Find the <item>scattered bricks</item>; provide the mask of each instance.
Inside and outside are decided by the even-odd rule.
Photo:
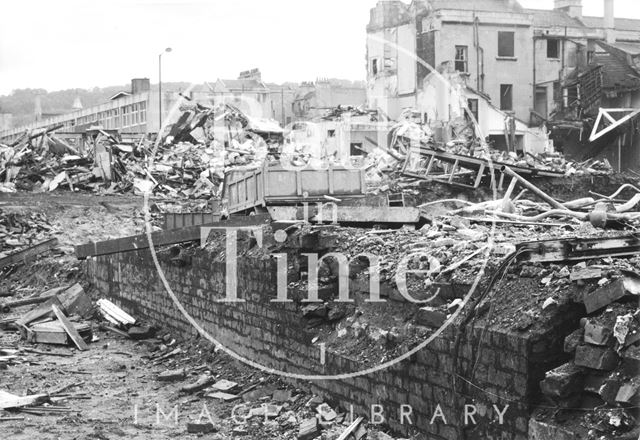
[[[168,370],[163,372],[158,375],[157,380],[162,381],[175,381],[182,380],[186,378],[186,369],[183,368],[175,370]]]
[[[626,383],[620,388],[615,398],[615,402],[626,404],[632,403],[632,399],[637,400],[638,395],[638,391],[640,387],[640,384]]]
[[[419,309],[416,318],[418,324],[430,327],[437,328],[441,327],[443,325],[447,318],[446,314],[436,308],[428,306],[426,306]]]
[[[299,426],[299,430],[297,438],[299,440],[311,440],[316,438],[320,435],[320,431],[317,418],[313,417],[302,422]]]
[[[549,423],[531,418],[529,422],[529,440],[581,440],[579,435],[553,423]]]
[[[211,423],[187,423],[187,432],[190,433],[204,433],[204,434],[218,431],[218,427],[217,427]]]
[[[551,397],[563,398],[581,390],[584,382],[584,374],[581,368],[576,367],[573,363],[567,363],[545,373],[545,379],[540,382],[541,389],[544,394]]]
[[[586,308],[587,313],[589,314],[600,309],[625,296],[626,292],[623,279],[619,279],[607,285],[585,294],[583,298],[583,302]]]
[[[576,365],[599,370],[609,371],[615,368],[618,363],[619,359],[617,355],[613,350],[606,348],[587,345],[581,345],[576,348],[575,363]]]
[[[581,343],[584,337],[584,330],[585,329],[581,328],[574,331],[567,336],[564,341],[564,353],[574,353],[576,349]]]
[[[608,345],[612,340],[612,333],[611,329],[602,325],[596,323],[592,321],[587,321],[584,328],[584,342],[595,345],[604,346]]]
[[[570,275],[570,280],[573,281],[593,279],[600,279],[602,276],[602,270],[599,268],[593,268],[579,265],[575,265]]]

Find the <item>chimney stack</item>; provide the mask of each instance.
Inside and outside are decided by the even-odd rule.
[[[582,0],[554,0],[554,9],[564,12],[571,17],[581,19],[582,17]]]
[[[605,39],[606,43],[609,44],[615,43],[616,40],[615,35],[614,5],[614,0],[604,0],[604,17]]]
[[[133,78],[131,81],[131,92],[133,95],[149,91],[150,89],[150,82],[149,78]]]

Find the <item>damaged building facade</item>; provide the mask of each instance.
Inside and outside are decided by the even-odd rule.
[[[577,105],[578,90],[570,81],[588,66],[611,64],[602,55],[607,52],[602,43],[618,42],[631,52],[640,39],[640,20],[613,18],[613,0],[605,0],[605,18],[583,16],[581,0],[556,0],[553,10],[525,9],[515,1],[488,0],[477,2],[414,1],[410,5],[399,1],[382,1],[372,10],[367,32],[368,104],[395,119],[405,108],[415,108],[425,113],[431,126],[442,127],[446,138],[453,135],[452,126],[460,126],[465,113],[471,113],[478,120],[480,131],[498,148],[534,152],[550,147],[546,131],[550,120],[559,119],[563,111]],[[515,118],[515,146],[506,139],[511,117]],[[454,95],[439,107],[430,97]],[[623,94],[628,94],[624,85],[609,84]],[[591,146],[580,144],[582,154]],[[628,74],[635,75],[626,68]]]
[[[265,83],[257,69],[166,95],[166,131],[149,137],[159,116],[148,79],[139,79],[105,104],[1,134],[0,157],[0,423],[20,440],[45,432],[59,438],[234,438],[245,440],[638,440],[640,429],[640,174],[618,172],[638,138],[633,128],[639,112],[637,70],[640,64],[634,21],[614,22],[611,1],[604,20],[582,16],[580,0],[557,0],[552,11],[524,9],[514,0],[382,1],[371,11],[367,48],[367,87],[341,87],[323,79],[299,88]],[[78,128],[93,134],[88,148],[78,148],[65,138]],[[122,108],[143,102],[132,119]]]

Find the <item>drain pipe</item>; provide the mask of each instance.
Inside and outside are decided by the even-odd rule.
[[[480,92],[484,92],[484,49],[480,46],[479,41],[479,32],[478,28],[479,24],[479,18],[474,14],[474,45],[476,49],[476,60],[477,68],[476,89]]]

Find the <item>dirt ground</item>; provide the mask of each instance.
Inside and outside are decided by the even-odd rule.
[[[86,352],[63,346],[26,343],[15,330],[0,330],[0,349],[18,349],[17,358],[3,369],[0,362],[0,390],[19,395],[49,393],[62,387],[68,387],[37,413],[0,409],[0,439],[144,439],[189,438],[291,439],[297,437],[299,423],[315,414],[316,401],[309,402],[312,396],[283,384],[276,377],[267,377],[232,360],[202,341],[178,341],[159,328],[154,339],[135,341],[106,330],[95,319],[92,323],[95,340]],[[0,209],[3,214],[14,213],[27,216],[33,213],[44,213],[52,228],[51,235],[59,238],[60,250],[46,255],[27,265],[20,265],[0,273],[0,291],[10,298],[0,298],[0,302],[26,297],[48,289],[78,282],[92,293],[82,274],[81,265],[73,253],[73,245],[139,233],[144,230],[140,198],[131,196],[96,197],[92,195],[60,193],[56,194],[22,194],[0,195]],[[182,386],[194,382],[205,373],[216,380],[225,379],[238,383],[234,391],[242,397],[226,403],[204,395],[212,390],[189,393],[180,391]],[[174,382],[158,381],[158,373],[186,367],[188,376]],[[205,434],[187,433],[187,424],[213,422],[216,432]],[[338,423],[323,434],[328,438],[335,438],[349,420],[339,415]],[[277,404],[278,416],[265,418],[260,411],[264,404]],[[22,306],[0,314],[0,319],[21,315],[33,306]],[[253,408],[253,417],[246,417]],[[3,420],[16,417],[21,420]]]

